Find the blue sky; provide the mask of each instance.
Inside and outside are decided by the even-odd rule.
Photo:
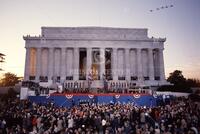
[[[166,77],[167,75],[176,69],[182,70],[184,75],[189,78],[200,78],[200,0],[33,0],[0,0],[0,27],[1,25],[0,34],[0,52],[6,54],[6,63],[2,64],[5,71],[0,73],[11,72],[15,73],[22,77],[24,72],[25,51],[24,46],[25,42],[22,38],[23,35],[40,35],[41,26],[103,26],[116,27],[139,28],[149,28],[149,37],[153,36],[156,37],[166,37],[167,39],[164,52]],[[173,7],[160,10],[155,9],[167,5],[173,5]],[[151,8],[152,9],[157,11],[150,12]]]

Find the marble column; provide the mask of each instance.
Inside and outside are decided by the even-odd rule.
[[[51,82],[52,82],[54,74],[54,48],[49,48],[48,59],[48,81]]]
[[[113,59],[112,64],[112,76],[114,81],[117,81],[118,79],[117,66],[117,48],[113,48],[112,57],[112,61]]]
[[[66,48],[64,47],[62,48],[61,49],[61,82],[63,83],[65,81],[66,77],[66,69],[65,71],[66,67],[65,64],[66,66]]]
[[[29,80],[30,72],[30,59],[31,61],[30,57],[31,51],[30,49],[32,48],[26,48],[26,55],[25,64],[25,68],[24,77],[25,75],[24,79],[25,81]]]
[[[75,81],[79,80],[79,60],[80,54],[79,56],[80,52],[79,54],[79,48],[74,48],[73,59],[72,58],[74,70],[73,76],[73,80]]]
[[[160,77],[160,81],[165,81],[165,76],[164,65],[164,61],[163,50],[165,49],[159,49],[159,67]]]
[[[148,52],[149,62],[149,80],[154,80],[154,70],[153,57],[153,49],[152,48],[148,48]]]
[[[126,71],[125,77],[127,81],[130,81],[130,58],[129,60],[130,56],[130,50],[131,49],[127,48],[125,50],[125,73]]]
[[[142,70],[142,66],[141,53],[141,49],[139,48],[137,48],[137,75],[139,83],[143,81],[143,75]]]
[[[41,58],[42,48],[37,48],[36,53],[36,82],[40,82],[40,79],[39,79],[41,75]]]
[[[105,48],[100,48],[100,78],[102,81],[104,76],[102,75],[105,75]]]
[[[86,80],[88,80],[88,77],[91,71],[92,61],[92,48],[87,48],[87,52],[86,65]]]

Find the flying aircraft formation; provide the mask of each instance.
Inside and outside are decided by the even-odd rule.
[[[157,11],[170,8],[174,7],[174,5],[170,4],[172,5],[169,5],[158,7],[154,9],[148,10],[151,12]]]

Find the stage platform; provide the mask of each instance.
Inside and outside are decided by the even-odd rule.
[[[102,93],[94,94],[90,93],[86,94],[77,93],[69,94],[62,94],[54,93],[46,96],[28,96],[28,99],[32,102],[39,103],[43,104],[54,103],[54,105],[61,107],[71,107],[75,105],[86,104],[90,104],[94,103],[99,104],[108,104],[113,103],[111,104],[118,103],[125,104],[130,103],[134,104],[136,106],[141,106],[152,107],[157,106],[157,101],[159,97],[154,95],[146,94],[128,94],[110,93]]]

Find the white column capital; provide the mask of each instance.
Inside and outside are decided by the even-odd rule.
[[[56,49],[53,47],[49,47],[48,49],[52,51],[52,50]]]
[[[87,47],[86,50],[91,50],[92,52],[92,48],[91,47]]]
[[[127,51],[128,51],[132,48],[123,48]]]
[[[62,47],[60,48],[61,50],[62,51],[66,50],[66,47]]]
[[[40,51],[42,48],[43,47],[36,47],[36,50]]]
[[[118,48],[112,48],[113,52],[117,52]]]
[[[79,50],[79,47],[74,47],[73,49],[77,51]]]

